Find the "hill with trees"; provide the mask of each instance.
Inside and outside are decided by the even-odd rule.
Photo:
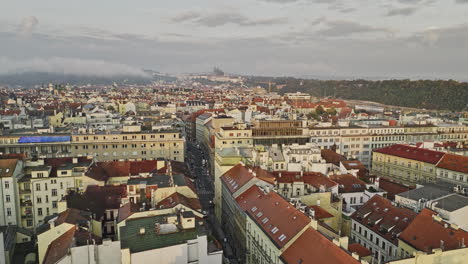
[[[343,99],[372,101],[388,105],[419,108],[443,110],[460,111],[467,109],[468,101],[468,83],[451,80],[384,80],[380,81],[362,80],[308,80],[292,78],[276,78],[272,81],[277,85],[285,85],[279,92],[283,94],[289,92],[304,92],[319,97],[329,96]]]

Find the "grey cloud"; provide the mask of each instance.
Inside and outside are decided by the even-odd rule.
[[[325,36],[336,37],[338,36],[345,37],[358,33],[382,32],[388,33],[392,32],[388,29],[380,28],[364,25],[355,22],[349,21],[340,20],[336,21],[327,21],[327,28],[319,30],[317,34]]]
[[[232,73],[286,76],[298,76],[305,75],[370,77],[375,76],[401,78],[412,78],[421,77],[466,79],[468,55],[464,48],[468,46],[467,25],[451,28],[431,29],[420,32],[409,38],[354,38],[353,34],[340,35],[340,40],[319,35],[312,30],[308,32],[286,32],[278,35],[253,38],[243,38],[213,39],[202,37],[190,37],[173,40],[149,39],[136,36],[116,40],[93,38],[78,36],[64,36],[59,38],[42,34],[33,34],[28,39],[20,38],[14,33],[9,34],[0,32],[3,52],[9,56],[9,61],[0,65],[18,65],[18,60],[22,66],[39,55],[45,61],[55,57],[64,58],[72,57],[84,61],[99,61],[115,65],[127,65],[133,71],[142,68],[148,68],[163,72],[203,72],[217,65]],[[359,33],[379,30],[388,31],[358,24],[350,31]],[[102,64],[98,67],[82,63],[98,73],[100,68],[106,68],[108,64]],[[321,26],[330,26],[337,23],[326,20]],[[56,63],[55,69],[60,70],[67,65]],[[68,69],[84,72],[78,67]]]
[[[418,9],[415,7],[408,7],[406,8],[398,8],[392,9],[388,11],[387,16],[408,16],[414,14]]]
[[[228,24],[233,24],[241,26],[247,26],[270,25],[283,24],[287,23],[288,19],[284,17],[279,17],[261,18],[251,19],[239,13],[233,12],[219,12],[202,15],[196,12],[187,12],[173,17],[169,20],[174,23],[189,22],[209,27],[215,27],[222,26]]]
[[[93,76],[110,77],[118,75],[124,75],[146,77],[150,76],[140,69],[125,64],[110,62],[102,60],[95,60],[75,58],[56,57],[42,58],[38,57],[24,60],[17,60],[6,57],[0,57],[0,74],[4,74],[20,72],[42,72],[53,73],[74,74],[88,76]]]
[[[39,21],[36,17],[32,16],[30,16],[23,18],[23,19],[19,25],[18,28],[18,33],[21,35],[25,36],[30,35],[39,23]]]
[[[202,15],[198,12],[192,11],[187,11],[189,12],[185,12],[172,17],[170,19],[171,22],[176,23],[188,21],[196,19],[200,17]]]

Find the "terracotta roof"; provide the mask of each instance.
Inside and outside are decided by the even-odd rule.
[[[364,192],[365,189],[366,191],[366,183],[354,176],[350,174],[344,174],[342,175],[329,175],[330,179],[339,184],[339,193],[345,193]]]
[[[285,250],[281,256],[285,263],[294,264],[299,264],[297,263],[306,264],[321,263],[346,264],[361,263],[350,255],[327,239],[317,231],[310,227],[296,240]]]
[[[422,149],[417,147],[406,145],[399,144],[395,144],[390,146],[378,149],[372,150],[375,152],[399,157],[408,159],[420,161],[433,164],[437,164],[442,157],[446,153],[426,149]]]
[[[254,185],[239,196],[236,200],[242,210],[244,210],[257,224],[278,248],[282,248],[306,226],[310,224],[310,218],[295,208],[283,198],[275,192],[271,191],[265,194],[258,186]]]
[[[375,195],[370,199],[351,216],[352,219],[364,225],[369,229],[383,237],[397,246],[398,240],[397,235],[405,229],[413,220],[416,215],[413,211],[403,208],[396,207],[392,205],[391,201],[378,195]]]
[[[353,252],[358,254],[360,258],[361,258],[373,255],[372,254],[372,252],[370,250],[358,243],[355,243],[348,245],[348,251],[353,253]]]
[[[82,222],[86,222],[90,220],[90,218],[84,214],[83,215],[84,212],[77,209],[72,208],[68,208],[68,209],[58,215],[58,217],[55,221],[55,225],[59,225],[63,223],[68,223],[73,225],[78,224]]]
[[[340,162],[344,165],[343,166],[348,170],[355,169],[365,169],[366,167],[358,160],[344,160]]]
[[[323,219],[330,218],[334,216],[326,210],[324,208],[317,205],[313,205],[308,207],[311,209],[313,209],[314,213],[314,218],[318,220]]]
[[[274,176],[269,172],[258,167],[254,167],[246,165],[239,163],[233,167],[220,177],[223,183],[224,183],[230,192],[230,193],[234,193],[251,180],[255,177],[262,180],[273,184],[275,180]]]
[[[395,195],[411,190],[416,188],[413,186],[409,186],[403,185],[386,178],[380,177],[379,180],[379,188],[385,190],[387,193],[387,198],[393,201],[395,199]]]
[[[327,149],[323,149],[322,151],[321,149],[321,157],[326,160],[327,163],[331,163],[335,165],[339,166],[340,162],[345,160],[347,159],[343,156],[331,150]]]
[[[450,225],[443,221],[437,221],[433,219],[433,216],[438,214],[437,213],[426,208],[425,207],[407,228],[400,234],[399,238],[406,243],[418,250],[430,253],[434,248],[440,248],[443,240],[443,250],[451,250],[460,248],[460,244],[464,240],[466,244],[468,240],[468,232],[461,229],[453,229]]]
[[[438,168],[446,169],[449,170],[463,173],[468,174],[468,157],[459,155],[449,154],[445,154],[442,159],[441,159],[437,165]]]
[[[337,185],[337,183],[333,181],[329,178],[318,172],[303,172],[301,177],[301,172],[279,171],[275,171],[274,174],[278,183],[284,183],[303,182],[312,186],[318,189],[324,186],[327,190]]]
[[[188,198],[185,196],[179,193],[174,193],[159,202],[156,206],[156,208],[162,208],[160,209],[167,208],[172,208],[177,205],[180,204],[185,205],[185,206],[195,210],[199,210],[201,209],[201,205],[198,199],[194,198]]]
[[[12,177],[14,172],[17,165],[18,159],[0,159],[0,176],[1,178],[6,177]]]
[[[157,168],[157,160],[143,160],[141,161],[117,161],[101,162],[97,163],[89,169],[86,175],[90,177],[99,181],[105,181],[111,177],[134,176],[138,175],[141,173],[146,173],[155,172]]]
[[[58,263],[61,259],[65,257],[68,252],[68,250],[73,244],[73,239],[75,232],[76,228],[71,228],[71,229],[64,233],[56,239],[51,242],[46,252],[43,263],[46,264],[53,264]]]

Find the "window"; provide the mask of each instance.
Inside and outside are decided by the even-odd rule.
[[[44,177],[44,173],[37,173],[37,177],[39,178],[43,178]]]
[[[4,186],[5,184],[5,189],[9,189],[9,185],[10,186],[8,181],[5,181],[5,182]]]
[[[51,190],[52,192],[52,196],[57,196],[57,189],[53,189]]]
[[[40,216],[44,215],[43,214],[42,208],[38,208],[38,215]]]
[[[44,183],[45,190],[47,191],[48,189],[47,183]]]
[[[10,202],[11,200],[11,196],[10,195],[6,195],[5,198],[6,202]]]
[[[29,218],[26,222],[26,225],[29,227],[33,225],[33,221],[30,219]]]
[[[40,191],[41,190],[40,185],[39,183],[36,183],[36,191]]]
[[[52,201],[52,208],[57,208],[57,201]]]
[[[60,188],[63,189],[63,182],[60,182]]]
[[[39,195],[36,199],[37,199],[37,203],[42,203],[42,199]]]
[[[7,208],[7,216],[11,216],[11,208]]]

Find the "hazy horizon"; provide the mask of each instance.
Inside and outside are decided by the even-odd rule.
[[[160,72],[174,74],[208,72],[216,65],[229,73],[262,76],[321,76],[325,79],[348,78],[391,79],[445,79],[468,80],[468,16],[468,0],[368,0],[358,1],[330,0],[239,0],[234,2],[222,0],[199,0],[196,6],[187,1],[169,1],[159,2],[143,0],[138,2],[94,1],[67,2],[51,0],[23,4],[17,1],[5,2],[0,12],[0,39],[2,46],[0,53],[0,74],[35,71],[84,75],[108,76],[126,74],[133,76],[146,76],[142,69],[152,69]]]

